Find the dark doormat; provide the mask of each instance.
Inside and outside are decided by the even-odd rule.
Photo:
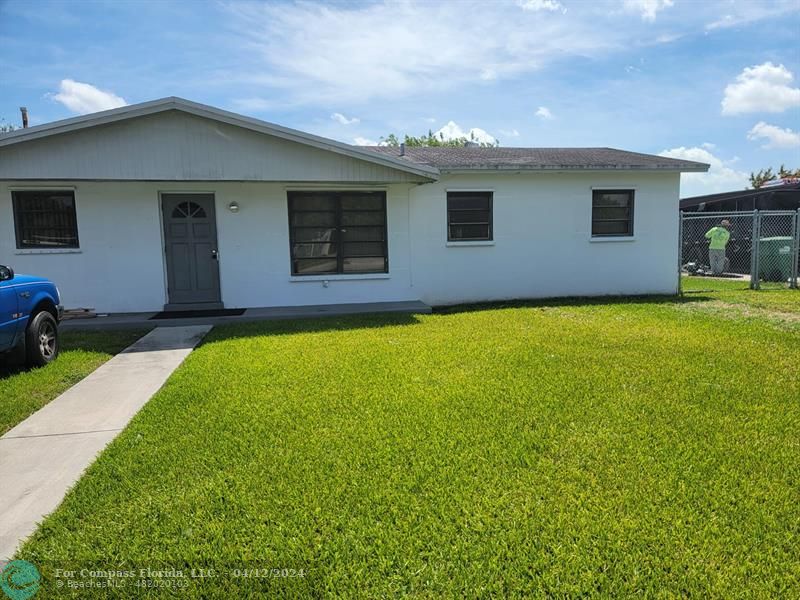
[[[225,316],[239,316],[245,313],[245,309],[218,309],[216,310],[199,310],[171,311],[159,312],[152,316],[149,320],[177,319],[184,318],[222,317]]]

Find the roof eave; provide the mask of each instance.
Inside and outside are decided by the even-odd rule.
[[[642,172],[674,172],[679,173],[706,172],[710,169],[708,165],[693,167],[654,167],[620,166],[599,167],[591,166],[584,167],[580,166],[522,166],[514,165],[492,166],[441,167],[438,170],[443,174],[456,174],[496,172],[508,172],[512,171],[523,172],[609,172],[629,171]]]
[[[800,184],[783,186],[766,187],[752,189],[736,190],[683,198],[680,200],[681,206],[694,206],[700,204],[754,197],[777,192],[783,192],[800,191]]]
[[[0,136],[0,147],[11,145],[44,137],[66,133],[89,127],[111,123],[130,118],[152,114],[176,107],[174,97],[156,100],[88,114],[22,129],[18,129]]]

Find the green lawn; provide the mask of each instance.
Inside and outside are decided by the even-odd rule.
[[[740,305],[781,313],[793,313],[800,314],[800,290],[785,287],[763,289],[756,291],[748,290],[749,283],[745,281],[714,278],[694,277],[683,277],[683,292],[687,299],[702,297],[726,303]]]
[[[25,369],[19,366],[0,365],[0,436],[7,431],[49,402],[70,387],[85,377],[103,363],[146,333],[147,329],[141,330],[109,331],[84,331],[62,330],[61,353],[57,360],[45,367],[36,369]]]
[[[186,589],[154,588],[150,597],[496,597],[549,596],[662,597],[798,597],[800,593],[800,420],[799,333],[758,318],[736,320],[684,309],[686,302],[635,300],[490,307],[425,316],[381,315],[217,327],[91,468],[18,555],[35,563],[45,573],[41,597],[134,597],[141,591],[132,578],[112,590],[56,588],[55,569],[167,569],[216,568],[216,577],[180,580]],[[234,568],[292,568],[303,577],[236,578]]]

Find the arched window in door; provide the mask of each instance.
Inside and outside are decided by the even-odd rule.
[[[172,218],[206,218],[206,214],[203,208],[194,202],[186,201],[178,204],[174,209],[172,213]]]

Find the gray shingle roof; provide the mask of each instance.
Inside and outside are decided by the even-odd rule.
[[[446,171],[451,170],[656,170],[690,172],[706,172],[709,164],[626,151],[610,148],[567,148],[457,147],[405,147],[405,155],[400,157],[400,147],[370,146],[365,148],[374,152],[415,163],[432,166]]]

